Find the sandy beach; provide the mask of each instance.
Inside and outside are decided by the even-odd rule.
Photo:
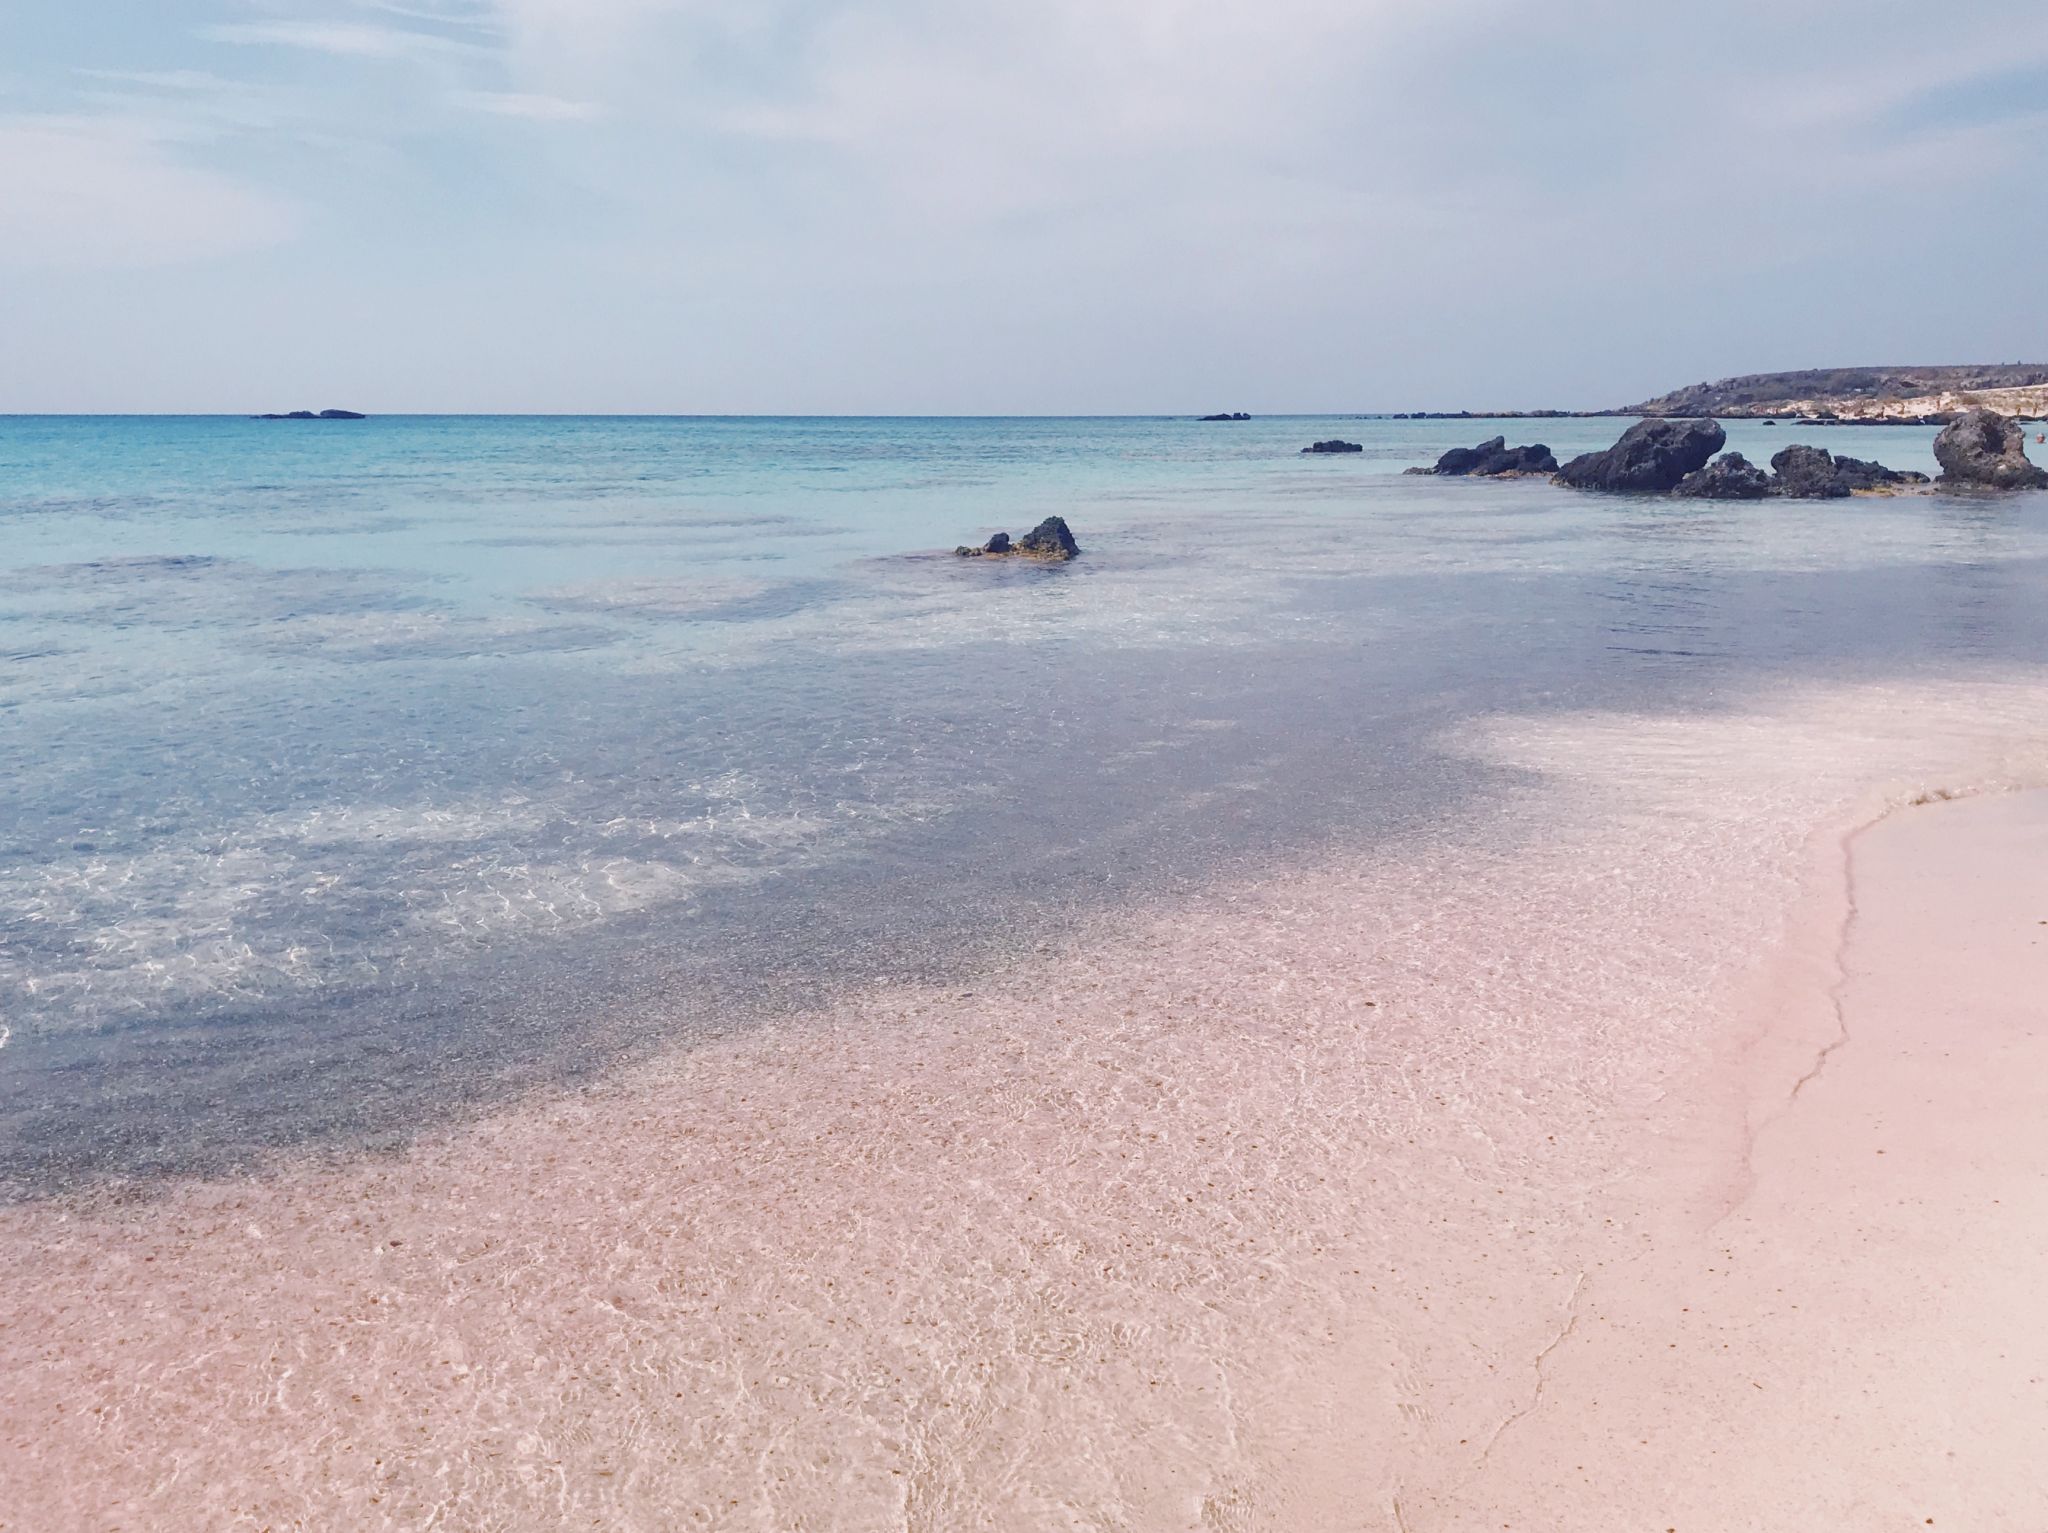
[[[0,1415],[10,1531],[105,1527],[1456,1529],[1470,1527],[2023,1526],[2044,1507],[2021,1467],[2037,1456],[2043,1332],[2026,1307],[2026,1263],[2046,1220],[2036,1139],[2043,800],[2017,795],[1913,809],[1913,800],[2041,780],[2032,687],[1925,687],[1786,695],[1715,720],[1501,720],[1459,744],[1532,773],[1519,850],[1432,841],[1179,902],[960,990],[894,989],[433,1136],[404,1153],[0,1214]]]
[[[2048,1508],[2039,1466],[2048,1460],[2048,1330],[2037,1301],[2048,1228],[2048,1140],[2041,1131],[2048,1039],[2048,794],[2035,792],[1905,808],[1847,839],[1838,897],[1817,890],[1767,1003],[1770,1026],[1745,1175],[1718,1216],[1680,1238],[1658,1238],[1639,1256],[1591,1274],[1562,1341],[1542,1359],[1540,1400],[1430,1526],[1535,1528],[2037,1528]],[[1818,1037],[1824,1040],[1786,1089],[1773,1088]]]

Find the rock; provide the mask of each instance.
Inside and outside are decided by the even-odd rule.
[[[1004,532],[995,533],[983,546],[959,546],[954,551],[957,557],[967,558],[1020,556],[1049,562],[1063,562],[1074,558],[1080,551],[1065,521],[1058,516],[1045,518],[1033,531],[1014,541]]]
[[[1645,419],[1627,430],[1613,448],[1576,457],[1558,472],[1558,482],[1571,487],[1605,492],[1659,494],[1673,490],[1684,477],[1701,469],[1725,444],[1725,432],[1714,420]]]
[[[307,410],[300,410],[283,413],[265,413],[252,417],[259,420],[359,420],[368,419],[365,415],[350,411],[329,409],[317,413]]]
[[[333,409],[327,409],[319,412],[319,418],[326,420],[360,420],[368,418],[363,414],[347,410]]]
[[[1946,486],[1975,487],[2005,490],[2048,488],[2048,471],[2034,465],[2026,458],[2024,434],[2015,422],[1990,410],[1974,409],[1963,414],[1941,431],[1934,443],[1934,453],[1943,470],[1939,483]]]
[[[1301,450],[1305,454],[1338,454],[1361,453],[1364,447],[1360,444],[1334,439],[1317,442]]]
[[[1874,461],[1839,456],[1834,459],[1836,478],[1853,490],[1873,490],[1904,485],[1929,483],[1928,476],[1917,472],[1892,470]]]
[[[1431,472],[1444,476],[1468,476],[1482,463],[1506,450],[1505,436],[1498,436],[1473,448],[1458,448],[1450,450],[1441,456]]]
[[[1537,443],[1503,450],[1490,455],[1470,471],[1475,476],[1496,476],[1516,474],[1548,474],[1557,472],[1558,464],[1550,449],[1544,444]]]
[[[1418,469],[1413,472],[1432,473],[1442,476],[1495,476],[1526,473],[1552,473],[1557,471],[1557,463],[1547,446],[1540,444],[1508,448],[1504,437],[1498,436],[1473,448],[1452,449],[1441,457],[1433,469]]]
[[[1247,421],[1253,418],[1246,412],[1233,412],[1207,415],[1197,418],[1203,422],[1222,422]]]
[[[1078,555],[1080,550],[1063,518],[1051,515],[1016,542],[1015,552],[1035,558],[1056,561],[1070,560]]]
[[[1771,461],[1776,476],[1775,493],[1791,498],[1839,498],[1850,494],[1850,487],[1838,474],[1836,461],[1827,450],[1796,443],[1775,454]]]
[[[1686,476],[1672,491],[1677,497],[1740,500],[1762,499],[1774,493],[1771,477],[1750,462],[1741,453],[1732,452],[1721,455],[1707,466]]]

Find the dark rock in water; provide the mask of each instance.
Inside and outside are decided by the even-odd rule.
[[[1928,476],[1917,472],[1892,470],[1877,462],[1838,455],[1834,460],[1836,478],[1853,490],[1871,490],[1904,485],[1929,483]]]
[[[1927,476],[1917,473],[1892,470],[1875,461],[1833,456],[1826,450],[1801,444],[1788,447],[1773,457],[1772,464],[1777,476],[1773,492],[1789,498],[1839,498],[1854,492],[1880,490],[1927,482]]]
[[[328,409],[319,412],[319,418],[327,420],[360,420],[368,418],[363,414],[346,410]]]
[[[1705,467],[1686,476],[1673,491],[1676,496],[1688,498],[1751,500],[1766,498],[1773,493],[1773,484],[1769,475],[1751,463],[1741,453],[1731,452],[1724,454]]]
[[[1077,556],[1080,550],[1063,518],[1051,515],[1016,542],[1015,552],[1036,558],[1060,561],[1069,560]]]
[[[1935,455],[1943,470],[1940,481],[1943,485],[2007,490],[2048,488],[2048,471],[2030,463],[2025,453],[2024,433],[2014,421],[1984,408],[1967,411],[1939,433],[1934,444]]]
[[[350,411],[329,409],[317,413],[306,410],[301,410],[284,413],[263,413],[252,418],[261,420],[359,420],[368,419],[365,415]]]
[[[1253,418],[1246,412],[1233,412],[1207,415],[1197,418],[1203,422],[1220,422],[1247,421]]]
[[[1850,486],[1839,474],[1836,462],[1828,450],[1796,443],[1775,454],[1771,461],[1776,477],[1775,492],[1788,498],[1842,498],[1850,493]]]
[[[1336,439],[1317,442],[1301,450],[1305,454],[1338,454],[1359,453],[1363,451],[1363,445]]]
[[[1500,450],[1486,456],[1469,472],[1475,476],[1497,476],[1515,474],[1549,474],[1558,471],[1557,461],[1547,445],[1538,443]]]
[[[1498,436],[1473,448],[1456,448],[1448,451],[1440,457],[1432,472],[1444,476],[1462,476],[1471,474],[1481,463],[1506,450],[1505,436]]]
[[[1473,448],[1453,449],[1442,455],[1433,469],[1417,469],[1412,472],[1431,473],[1442,476],[1496,476],[1527,473],[1554,473],[1559,465],[1545,444],[1508,448],[1504,437],[1498,436]]]
[[[1617,493],[1663,494],[1673,490],[1684,477],[1701,469],[1725,444],[1725,432],[1714,420],[1647,419],[1628,429],[1613,448],[1576,457],[1558,472],[1558,482],[1574,488]]]
[[[1013,542],[1007,533],[997,532],[981,547],[963,545],[955,549],[956,556],[966,558],[1019,556],[1050,562],[1062,562],[1074,558],[1080,551],[1065,521],[1058,516],[1045,518],[1034,530]]]

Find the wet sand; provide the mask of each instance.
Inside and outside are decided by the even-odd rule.
[[[2040,1207],[2027,1001],[1986,961],[1941,978],[1959,930],[1980,947],[2033,939],[1992,923],[2040,864],[2037,830],[1975,829],[1976,805],[1904,813],[1957,882],[1982,875],[1967,928],[1883,831],[1861,841],[1845,1046],[1832,1007],[1844,832],[1916,797],[2048,781],[2042,692],[2035,682],[1784,694],[1706,718],[1501,719],[1450,745],[1521,769],[1529,783],[1484,836],[1448,833],[1362,858],[1340,846],[1288,875],[1138,912],[1064,951],[1034,951],[970,989],[891,988],[427,1139],[402,1155],[0,1211],[0,1528],[64,1528],[1421,1529],[1600,1526],[1874,1526],[1861,1506],[1985,1527],[2022,1512],[2026,1391],[2042,1374],[2013,1275],[2039,1230],[1986,1213]],[[1865,1042],[1917,1039],[1916,992],[1987,1028],[1943,1035],[1953,1057],[1901,1067]],[[1958,1484],[1931,1500],[1944,1422]],[[1863,1472],[1881,1436],[1898,1433],[1886,1481]]]

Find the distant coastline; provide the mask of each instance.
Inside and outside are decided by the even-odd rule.
[[[1804,424],[1945,425],[1966,411],[1980,407],[2018,420],[2048,419],[2048,364],[1997,364],[1816,369],[1744,375],[1690,385],[1633,405],[1593,410],[1395,411],[1361,418],[1401,420],[1478,419],[1575,419],[1613,417],[1708,417],[1796,422]]]

